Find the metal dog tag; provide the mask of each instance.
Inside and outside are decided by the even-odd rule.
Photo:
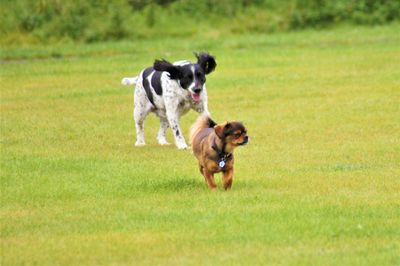
[[[225,162],[224,161],[220,161],[219,163],[219,167],[222,168],[225,166]]]

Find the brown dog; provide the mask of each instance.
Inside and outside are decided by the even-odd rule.
[[[231,188],[233,176],[233,165],[234,161],[233,152],[235,148],[241,145],[247,144],[248,138],[246,130],[242,123],[236,121],[217,124],[208,117],[206,116],[200,116],[196,122],[192,126],[190,132],[190,141],[192,145],[194,155],[198,159],[200,171],[205,178],[207,184],[212,190],[216,190],[216,184],[214,178],[214,173],[222,172],[223,185],[225,190]]]

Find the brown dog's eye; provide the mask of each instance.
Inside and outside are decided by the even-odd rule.
[[[243,134],[241,133],[236,133],[234,136],[237,138],[238,138]]]

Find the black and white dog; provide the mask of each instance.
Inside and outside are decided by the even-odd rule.
[[[178,149],[186,149],[187,145],[183,136],[179,123],[180,116],[192,109],[202,114],[209,115],[207,100],[207,94],[205,85],[206,79],[206,75],[214,71],[216,64],[215,58],[207,53],[196,54],[197,62],[192,64],[190,61],[179,61],[172,64],[165,60],[155,60],[153,66],[145,69],[136,77],[126,77],[122,79],[122,84],[127,85],[131,85],[136,84],[134,95],[134,110],[133,114],[136,128],[136,146],[140,146],[145,145],[144,134],[144,121],[146,117],[150,112],[154,112],[160,119],[160,127],[157,138],[160,145],[164,145],[168,144],[165,134],[168,127],[172,129],[176,144]]]

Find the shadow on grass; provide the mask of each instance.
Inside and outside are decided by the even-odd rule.
[[[191,191],[205,191],[205,185],[201,179],[195,180],[189,177],[182,177],[178,178],[163,180],[151,180],[147,182],[142,182],[140,185],[141,190],[145,191],[154,192],[168,192]]]

